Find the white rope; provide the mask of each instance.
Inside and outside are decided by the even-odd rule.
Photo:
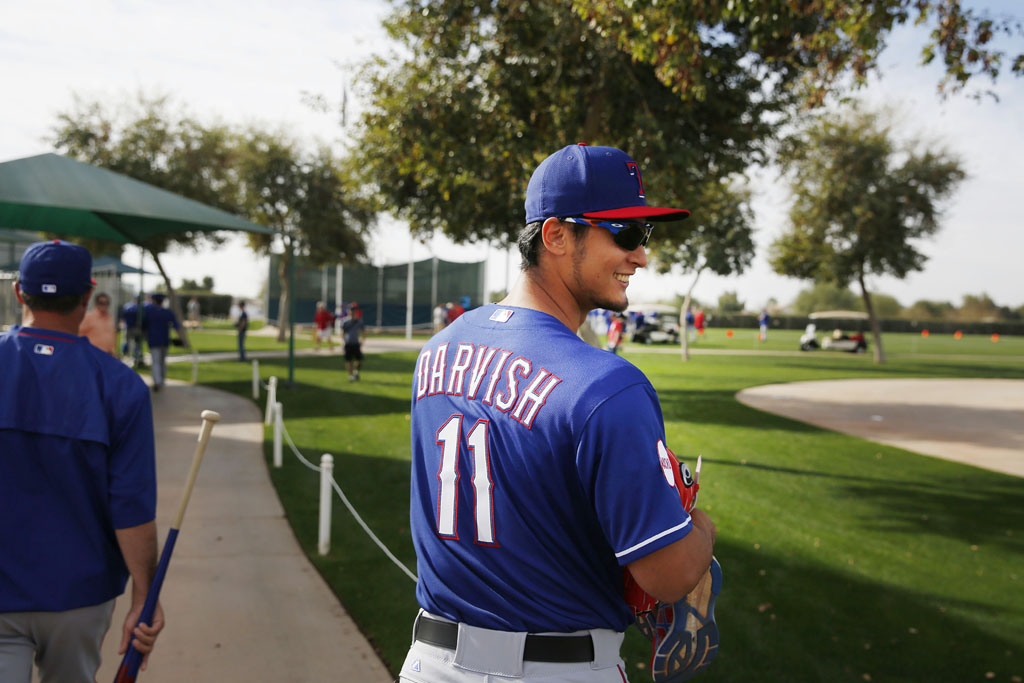
[[[320,472],[321,468],[307,460],[300,452],[295,445],[282,420],[282,429],[289,446],[297,458],[308,468],[316,472]]]
[[[386,546],[369,528],[356,511],[332,476],[331,479],[332,486],[341,499],[343,503],[359,524],[363,529],[395,565],[400,569],[414,582],[418,581],[418,577],[396,558]]]
[[[418,581],[418,577],[404,565],[371,530],[352,505],[332,475],[331,480],[332,487],[348,510],[366,533],[394,564],[408,576],[414,582]],[[297,448],[282,421],[282,431],[291,450],[300,462],[313,471],[320,472],[321,468],[315,465],[305,458]]]

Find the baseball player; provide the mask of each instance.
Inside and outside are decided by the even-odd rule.
[[[510,681],[625,682],[619,647],[635,613],[622,594],[625,571],[654,602],[675,603],[688,594],[710,570],[715,526],[699,508],[689,513],[679,498],[677,462],[668,450],[658,397],[645,375],[623,358],[586,344],[575,333],[593,307],[625,311],[629,278],[648,263],[644,248],[654,221],[684,219],[688,210],[647,206],[639,165],[619,149],[571,144],[542,161],[528,184],[525,227],[519,238],[523,274],[505,301],[471,310],[430,340],[419,356],[411,391],[411,528],[418,561],[417,601],[422,608],[414,623],[413,641],[400,675],[407,682]]]
[[[173,311],[163,306],[165,295],[159,292],[155,292],[149,295],[150,301],[144,306],[144,324],[146,337],[152,360],[152,390],[158,392],[164,386],[166,378],[166,368],[169,346],[171,342],[170,329],[173,327],[177,334],[179,346],[181,342],[181,327]]]
[[[149,393],[137,373],[77,334],[91,295],[91,257],[85,248],[61,241],[35,243],[24,253],[14,290],[23,307],[23,322],[0,337],[0,521],[0,682],[29,683],[34,659],[41,683],[92,683],[100,663],[100,644],[109,626],[115,598],[124,591],[128,577],[132,577],[131,607],[122,629],[122,654],[134,632],[137,650],[148,654],[165,620],[158,605],[152,625],[136,624],[157,566],[155,517],[156,489],[153,422]]]
[[[326,342],[328,350],[332,350],[333,346],[331,339],[332,328],[335,317],[326,307],[324,301],[316,301],[316,311],[314,315],[315,330],[314,337],[316,350],[320,350],[322,342]]]

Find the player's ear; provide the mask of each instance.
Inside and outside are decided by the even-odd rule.
[[[20,305],[24,305],[24,301],[21,295],[21,291],[20,288],[19,283],[16,279],[12,284],[13,289],[15,294],[15,296]]]
[[[544,248],[553,255],[563,255],[568,252],[571,245],[571,226],[555,217],[547,218],[541,228],[541,237]]]

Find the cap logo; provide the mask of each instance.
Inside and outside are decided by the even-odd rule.
[[[41,289],[42,293],[47,294],[57,294],[57,285],[53,284],[42,284]]]
[[[36,354],[50,356],[54,355],[54,348],[52,345],[40,344],[36,344],[34,347],[34,351]]]
[[[635,162],[627,162],[626,164],[629,174],[635,177],[638,187],[638,195],[641,199],[645,197],[645,193],[641,176],[638,164]]]

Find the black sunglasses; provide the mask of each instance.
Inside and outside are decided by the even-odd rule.
[[[628,222],[612,222],[580,217],[567,217],[558,219],[562,221],[602,228],[607,230],[612,234],[613,240],[618,246],[628,251],[632,251],[641,246],[647,245],[653,227],[650,223]]]

